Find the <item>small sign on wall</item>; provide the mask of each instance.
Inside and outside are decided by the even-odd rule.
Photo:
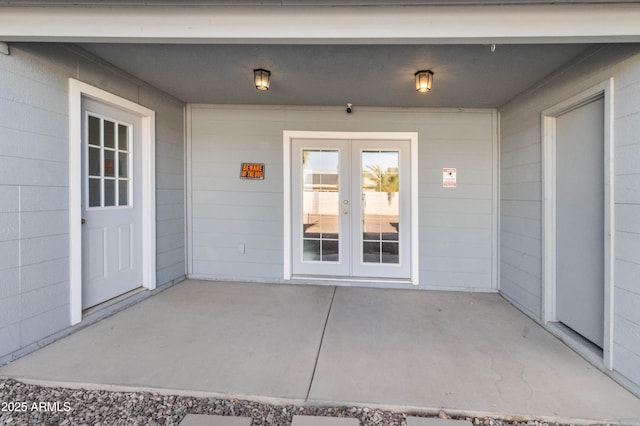
[[[457,169],[455,168],[443,168],[443,188],[456,188],[457,184],[457,179],[456,175],[457,173]]]
[[[241,163],[241,171],[240,178],[245,179],[253,179],[264,180],[264,163]]]

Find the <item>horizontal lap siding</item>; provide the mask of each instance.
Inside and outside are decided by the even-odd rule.
[[[614,328],[614,368],[634,383],[640,391],[640,53],[616,67],[615,114],[615,173],[615,252],[616,256],[614,306],[615,311]]]
[[[0,333],[3,343],[0,347],[0,357],[26,346],[69,325],[68,252],[68,155],[67,137],[68,117],[67,106],[68,98],[66,77],[61,74],[72,69],[64,66],[50,67],[49,60],[28,49],[13,48],[10,56],[0,55],[0,108],[3,112],[0,116],[0,202],[7,213],[0,215],[0,264],[1,286],[6,289],[0,293]]]
[[[285,121],[285,114],[281,111],[260,111],[212,110],[206,108],[192,110],[192,129],[191,173],[192,191],[192,253],[193,275],[211,278],[267,282],[278,282],[282,280],[283,256],[283,208],[282,131]],[[265,180],[239,180],[241,162],[265,163]],[[245,254],[240,253],[239,244],[245,244]]]
[[[363,108],[349,117],[341,109],[319,108],[285,108],[193,106],[191,120],[192,246],[193,277],[270,282],[282,282],[284,262],[283,215],[283,166],[282,130],[345,131],[417,131],[419,135],[419,202],[420,285],[424,288],[442,288],[485,291],[492,289],[493,133],[492,111],[412,111],[408,110]],[[265,179],[261,181],[241,180],[239,176],[241,162],[265,163]],[[442,167],[458,167],[458,189],[442,189]],[[239,252],[239,244],[245,244],[245,254]]]
[[[640,388],[640,252],[640,100],[640,57],[637,46],[608,46],[594,50],[549,79],[537,89],[525,93],[500,108],[501,136],[501,217],[500,248],[501,293],[532,317],[541,321],[542,257],[542,203],[541,114],[544,110],[610,78],[614,77],[614,182],[615,258],[613,356],[613,369]]]
[[[156,168],[158,176],[157,216],[159,230],[165,229],[165,221],[171,222],[170,230],[158,244],[158,285],[184,275],[184,217],[183,104],[176,100],[104,64],[77,50],[51,44],[11,44],[11,55],[0,55],[0,156],[0,312],[0,360],[10,359],[10,355],[70,326],[69,309],[68,136],[68,78],[75,78],[156,110]]]

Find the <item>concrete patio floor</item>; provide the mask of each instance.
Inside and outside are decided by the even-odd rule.
[[[190,280],[182,283],[1,368],[0,376],[46,385],[116,389],[157,390],[166,393],[238,397],[311,405],[360,404],[419,412],[441,409],[472,415],[522,416],[564,420],[590,420],[640,425],[640,401],[496,294],[433,292],[342,287],[207,282]]]

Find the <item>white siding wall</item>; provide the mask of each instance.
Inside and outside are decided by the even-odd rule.
[[[542,253],[541,240],[542,231],[541,216],[541,112],[546,109],[612,77],[615,79],[614,101],[615,187],[615,259],[614,322],[614,370],[640,388],[640,55],[638,46],[619,46],[598,47],[537,87],[521,95],[500,109],[501,120],[501,246],[500,281],[502,294],[536,320],[541,320]]]
[[[69,307],[68,149],[68,78],[73,77],[148,107],[156,111],[157,122],[156,137],[158,263],[157,280],[160,285],[184,275],[183,154],[183,104],[176,100],[122,73],[62,46],[33,44],[12,44],[10,56],[0,54],[0,183],[0,364],[11,359],[12,354],[68,327],[70,323]]]
[[[492,217],[495,161],[494,134],[494,110],[422,110],[358,108],[349,116],[342,108],[193,106],[191,119],[192,245],[192,276],[205,278],[273,282],[283,282],[283,149],[282,130],[373,131],[417,131],[419,135],[419,199],[420,287],[431,288],[491,291],[494,282],[492,251],[494,221]],[[240,162],[265,162],[265,181],[250,181],[239,179]],[[458,189],[442,189],[442,167],[458,167]],[[238,244],[246,244],[246,254],[239,254]]]

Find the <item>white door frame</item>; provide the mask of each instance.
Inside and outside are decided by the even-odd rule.
[[[572,97],[542,112],[542,126],[543,192],[543,265],[542,308],[541,317],[545,324],[557,321],[556,312],[556,147],[556,125],[557,117],[603,96],[604,96],[604,202],[605,207],[604,218],[604,294],[604,330],[603,361],[605,368],[613,369],[613,352],[614,276],[614,238],[615,234],[614,213],[614,174],[613,104],[614,82],[611,78]]]
[[[69,79],[69,240],[70,290],[70,316],[71,326],[82,321],[82,240],[81,219],[82,187],[81,182],[82,148],[82,113],[81,98],[85,96],[127,111],[142,118],[142,138],[140,146],[140,155],[142,155],[142,186],[143,190],[141,195],[142,223],[142,287],[151,290],[156,288],[156,245],[155,222],[155,111],[100,89],[74,79]]]
[[[353,140],[410,140],[411,174],[411,228],[410,232],[411,238],[411,284],[419,285],[419,278],[418,197],[418,132],[354,132],[332,131],[284,131],[283,133],[283,140],[284,224],[284,280],[292,280],[292,229],[291,216],[292,212],[291,181],[291,144],[293,139],[324,139]],[[363,281],[355,278],[351,281]],[[381,281],[393,281],[385,279]]]

